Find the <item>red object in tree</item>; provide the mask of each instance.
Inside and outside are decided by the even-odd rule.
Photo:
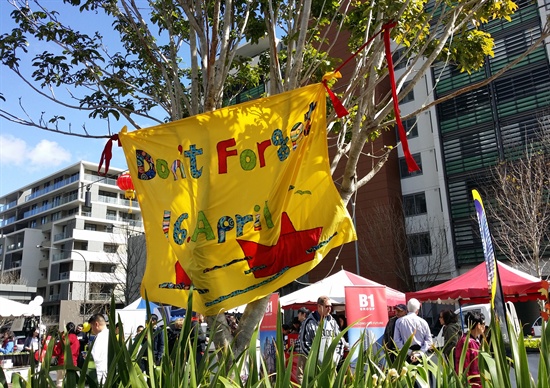
[[[128,173],[124,173],[119,176],[116,182],[117,186],[122,190],[125,191],[125,198],[129,200],[130,200],[130,209],[132,205],[131,202],[135,197],[135,189],[132,180],[131,175]],[[130,211],[128,212],[131,212],[131,208]]]

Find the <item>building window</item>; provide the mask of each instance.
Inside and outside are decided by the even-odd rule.
[[[48,216],[45,216],[41,217],[41,225],[47,224],[48,222]]]
[[[36,228],[37,226],[37,221],[35,220],[31,220],[29,226],[31,228]]]
[[[412,156],[420,169],[417,171],[410,173],[409,173],[406,161],[404,157],[399,158],[400,177],[403,178],[419,175],[422,175],[422,168],[421,157],[420,153],[412,155]]]
[[[405,216],[413,216],[427,213],[427,209],[425,193],[423,192],[404,196],[403,199],[403,204],[404,212]]]
[[[92,231],[96,231],[97,229],[97,225],[88,223],[85,223],[84,228],[86,230]]]
[[[407,47],[403,47],[395,51],[392,56],[392,61],[394,64],[394,70],[397,70],[402,69],[408,66],[409,62],[411,62],[413,58],[407,58],[403,56],[406,52],[407,51]]]
[[[414,87],[408,94],[404,96],[402,100],[400,100],[400,103],[403,104],[409,102],[414,101]],[[410,81],[406,82],[405,83],[403,87],[403,90],[407,88],[410,83]]]
[[[104,247],[104,252],[109,253],[117,253],[118,247],[116,244],[105,244]]]
[[[418,137],[418,133],[417,120],[416,116],[403,121],[402,122],[405,131],[407,134],[407,139]],[[397,139],[401,139],[399,137],[399,132],[396,124]]]
[[[410,256],[422,256],[431,255],[432,251],[430,237],[429,232],[424,232],[426,233],[422,233],[412,234],[407,236],[407,243],[409,250]]]

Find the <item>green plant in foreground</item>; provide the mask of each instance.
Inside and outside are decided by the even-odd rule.
[[[52,366],[50,362],[53,346],[49,347],[45,361],[37,369],[33,359],[28,375],[13,374],[12,387],[55,387],[55,382],[50,376],[50,372],[65,369],[64,387],[193,387],[277,388],[298,387],[291,380],[292,353],[287,361],[282,350],[276,353],[276,372],[269,375],[264,361],[258,354],[256,345],[259,334],[258,329],[254,334],[247,349],[241,354],[233,354],[231,346],[206,353],[200,363],[196,364],[195,353],[196,341],[192,334],[191,314],[187,314],[178,341],[171,353],[167,345],[160,366],[154,365],[152,351],[153,328],[149,326],[134,340],[124,338],[122,328],[118,339],[114,331],[110,329],[109,348],[109,366],[106,381],[102,384],[98,383],[94,364],[88,351],[88,357],[81,369],[71,364],[68,346],[66,352],[67,366]],[[406,352],[411,340],[398,352],[393,363],[379,346],[371,344],[367,347],[363,338],[351,347],[348,357],[337,367],[329,356],[320,363],[316,361],[320,352],[321,334],[318,330],[305,365],[302,387],[377,387],[381,388],[398,387],[414,387],[416,382],[420,387],[463,388],[469,387],[464,373],[456,373],[454,369],[454,356],[449,360],[438,350],[423,358],[417,366],[406,362]],[[531,377],[527,362],[526,341],[511,331],[511,339],[509,347],[504,342],[496,319],[491,326],[491,341],[483,341],[479,359],[483,387],[511,388],[510,372],[514,374],[518,387],[550,388],[548,373],[550,369],[550,329],[543,325],[543,333],[539,342],[541,355],[537,383]],[[276,344],[276,349],[283,349],[283,336],[281,330],[281,316],[279,316]],[[332,355],[342,332],[324,353]],[[121,321],[115,314],[114,301],[110,310],[111,322]],[[4,372],[0,367],[0,384],[7,386]],[[164,336],[168,344],[168,333],[166,329],[159,333]],[[189,300],[188,311],[192,311],[192,296]]]

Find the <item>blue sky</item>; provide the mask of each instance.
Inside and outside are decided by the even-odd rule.
[[[58,134],[13,123],[0,117],[0,197],[80,160],[99,162],[106,139],[89,139]],[[89,119],[87,113],[62,108],[41,97],[7,68],[0,66],[0,91],[7,101],[0,101],[1,108],[23,118],[27,113],[36,120],[40,117],[41,112],[46,112],[46,117],[57,115],[65,115],[67,125],[71,123],[74,132],[82,133],[82,125],[85,125],[89,132],[98,135],[108,134],[108,124],[105,120]],[[90,33],[95,29],[112,30],[111,21],[100,14],[96,17],[83,17],[71,7],[63,13],[67,6],[62,6],[62,1],[42,1],[47,6],[51,6],[62,12],[60,19],[75,23],[80,31]],[[0,3],[0,33],[6,33],[11,31],[13,24],[9,15],[14,8],[5,0]],[[126,168],[126,162],[121,148],[114,146],[111,164],[112,167]],[[30,43],[29,50],[33,54],[47,50],[46,44],[39,45]],[[110,126],[113,133],[119,132],[125,123],[112,120]],[[21,64],[22,69],[27,70],[31,69],[32,54]],[[19,98],[25,110],[24,112],[19,105]],[[56,95],[63,95],[63,91],[56,91]],[[113,46],[118,42],[112,42]]]

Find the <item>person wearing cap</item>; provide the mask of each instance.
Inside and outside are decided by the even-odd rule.
[[[394,305],[395,315],[390,318],[385,328],[383,339],[383,344],[390,360],[392,362],[394,361],[396,356],[395,352],[396,348],[394,340],[393,340],[395,328],[395,324],[398,319],[404,317],[407,312],[407,308],[405,304],[399,304],[395,306]]]
[[[395,324],[394,335],[394,340],[398,349],[402,349],[411,336],[412,337],[412,341],[407,353],[407,361],[414,364],[420,362],[421,355],[426,353],[432,348],[432,338],[430,329],[428,323],[423,318],[418,316],[418,312],[420,308],[420,303],[417,299],[413,298],[407,302],[407,309],[408,313],[403,317],[398,319]]]
[[[310,314],[310,310],[304,307],[301,307],[298,311],[298,320],[301,322],[305,321],[305,320],[308,316]]]

